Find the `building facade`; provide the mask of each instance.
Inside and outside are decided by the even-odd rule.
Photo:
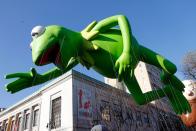
[[[135,103],[130,94],[99,81],[98,81],[73,70],[65,74],[52,81],[38,91],[12,106],[1,112],[0,113],[0,127],[1,131],[61,131],[88,131],[95,125],[101,124],[106,126],[109,130],[114,131],[144,131],[142,130],[151,131],[182,131],[187,129],[182,123],[178,116],[173,113],[157,107],[150,103],[146,105],[140,106]]]

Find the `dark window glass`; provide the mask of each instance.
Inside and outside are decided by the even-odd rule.
[[[22,125],[22,117],[19,117],[18,120],[18,131],[21,129]]]
[[[61,127],[61,97],[59,97],[53,100],[52,101],[52,106],[51,119],[50,126],[51,124],[51,129],[53,129]]]
[[[33,118],[33,126],[38,126],[38,121],[39,113],[39,109],[35,110],[34,109]]]
[[[28,114],[25,114],[25,120],[24,129],[28,129],[30,124],[30,113],[26,113]]]
[[[7,130],[8,124],[7,122],[5,125],[5,131]]]

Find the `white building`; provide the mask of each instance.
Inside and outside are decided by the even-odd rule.
[[[149,104],[142,106],[136,105],[134,101],[131,96],[123,91],[84,75],[75,71],[71,71],[63,75],[52,81],[42,88],[28,97],[12,106],[1,112],[0,113],[0,129],[4,131],[14,131],[14,127],[16,131],[51,131],[57,130],[70,131],[88,131],[94,126],[92,125],[101,124],[106,126],[110,129],[108,130],[117,131],[146,130],[147,131],[160,130],[165,129],[174,131],[184,127],[181,122],[177,116],[169,112],[167,112],[152,105],[153,104]]]

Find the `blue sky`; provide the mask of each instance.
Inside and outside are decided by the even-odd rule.
[[[52,0],[22,0],[15,2],[8,0],[1,0],[0,5],[0,73],[0,107],[7,107],[15,103],[40,88],[40,86],[29,88],[15,94],[10,94],[4,90],[4,85],[12,80],[5,80],[3,76],[7,73],[24,72],[29,71],[31,67],[35,67],[40,74],[52,67],[53,65],[38,67],[33,64],[31,57],[31,51],[29,47],[31,40],[30,31],[36,25],[45,25],[43,26],[54,24],[61,25],[74,30],[80,31],[87,25],[94,20],[100,20],[106,17],[118,14],[123,14],[127,16],[130,21],[133,33],[139,42],[143,45],[161,54],[176,64],[179,70],[176,75],[183,80],[183,76],[180,71],[183,56],[189,51],[192,51],[196,49],[196,6],[196,0],[119,0],[118,1],[112,0]],[[103,81],[102,77],[93,71],[88,71],[79,65],[75,69]]]

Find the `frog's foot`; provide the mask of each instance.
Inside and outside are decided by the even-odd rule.
[[[87,40],[91,40],[96,37],[99,33],[100,32],[96,30],[92,30],[95,26],[97,23],[97,21],[94,21],[88,25],[85,29],[81,31],[81,35]]]
[[[162,71],[160,75],[161,80],[164,84],[165,85],[170,85],[174,87],[172,88],[175,88],[180,91],[182,91],[180,92],[184,91],[185,86],[184,85],[177,77],[171,74],[165,73],[167,72]]]
[[[173,86],[167,85],[166,85],[164,89],[165,92],[172,106],[172,107],[177,114],[183,114],[181,113],[187,114],[185,113],[191,112],[191,108],[187,100],[182,93],[182,92],[177,89],[172,87]]]

